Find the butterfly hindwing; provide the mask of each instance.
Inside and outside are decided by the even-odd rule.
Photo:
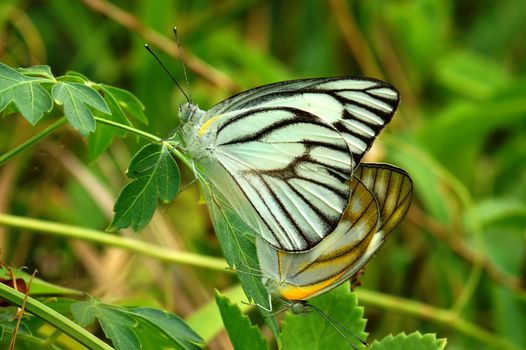
[[[380,229],[385,237],[391,232],[407,213],[412,200],[413,185],[410,176],[403,170],[389,164],[379,163],[362,163],[354,174],[354,176],[360,179],[374,195],[378,202],[380,213]]]
[[[386,164],[361,164],[348,184],[351,189],[351,198],[340,223],[335,230],[311,250],[301,253],[289,253],[277,250],[258,237],[256,243],[260,265],[263,275],[267,276],[267,286],[271,285],[272,292],[288,300],[304,300],[323,293],[344,282],[360,269],[378,250],[389,234],[405,215],[411,201],[412,191],[412,184],[409,176],[402,170]]]

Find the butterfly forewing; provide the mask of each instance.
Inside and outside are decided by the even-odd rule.
[[[264,86],[243,92],[220,103],[201,117],[197,133],[186,137],[202,138],[204,147],[210,150],[210,157],[221,165],[229,175],[229,180],[235,183],[243,194],[245,203],[238,198],[232,200],[239,203],[239,207],[234,206],[246,221],[258,222],[254,229],[271,245],[280,250],[301,252],[312,248],[336,228],[349,201],[350,191],[346,184],[361,159],[383,127],[390,121],[398,104],[398,93],[390,85],[376,80],[344,78],[326,78],[285,82]],[[206,174],[211,178],[218,175]],[[229,194],[224,195],[230,201]]]

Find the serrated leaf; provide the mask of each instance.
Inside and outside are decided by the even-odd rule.
[[[331,318],[331,322],[319,312],[313,309],[308,315],[296,315],[289,312],[285,315],[282,324],[281,340],[284,349],[291,350],[299,350],[308,349],[312,350],[333,349],[345,349],[350,347],[349,344],[342,335],[338,333],[335,327],[339,328],[353,344],[359,348],[363,348],[362,344],[349,332],[344,327],[352,330],[352,332],[363,340],[368,336],[365,330],[366,321],[363,317],[363,308],[359,306],[356,295],[350,292],[348,283],[343,285],[309,301],[313,305]],[[336,321],[341,326],[335,325]]]
[[[107,338],[111,340],[116,349],[128,350],[141,349],[140,341],[133,329],[138,327],[138,322],[127,314],[118,308],[101,303],[94,299],[90,300],[71,304],[71,311],[76,322],[82,326],[86,326],[92,324],[97,319],[101,326]]]
[[[176,343],[180,345],[181,349],[200,349],[200,347],[196,345],[205,343],[202,338],[195,332],[177,315],[159,310],[145,307],[141,307],[139,308],[128,308],[127,311],[131,313],[136,317],[140,317],[149,322],[168,337]]]
[[[379,341],[374,341],[369,348],[371,350],[440,350],[445,349],[447,341],[444,339],[437,339],[435,334],[425,334],[423,335],[419,332],[415,332],[408,335],[401,333],[395,336],[389,335]]]
[[[123,188],[115,204],[114,209],[115,215],[109,229],[114,230],[131,226],[136,231],[141,230],[151,219],[155,211],[158,201],[167,203],[174,199],[180,188],[180,174],[178,166],[168,150],[163,144],[148,144],[141,149],[133,158],[131,162],[127,173],[128,177],[134,180]]]
[[[76,323],[84,327],[88,326],[94,322],[96,316],[94,311],[98,303],[95,299],[90,299],[90,300],[78,302],[71,305],[71,311]]]
[[[93,113],[89,107],[96,109],[103,113],[107,114],[111,113],[103,98],[92,88],[80,83],[58,82],[52,89],[52,94],[57,104],[64,105],[64,114],[69,123],[83,135],[95,131],[96,125]]]
[[[94,299],[88,301],[72,303],[71,308],[75,321],[83,326],[87,326],[97,319],[107,338],[111,340],[116,349],[120,350],[147,349],[146,344],[156,344],[157,348],[167,348],[179,350],[198,350],[203,340],[177,315],[154,309],[142,307],[138,308],[113,306],[102,303]]]
[[[143,350],[139,339],[134,329],[134,328],[138,327],[138,322],[127,314],[118,309],[114,309],[110,307],[103,307],[99,312],[97,317],[107,338],[111,340],[114,346],[118,350]]]
[[[131,93],[129,91],[114,87],[103,84],[100,84],[101,87],[105,93],[109,94],[127,116],[130,116],[143,123],[148,125],[148,121],[144,113],[145,108],[141,101],[137,97]]]
[[[268,345],[262,335],[260,330],[255,326],[251,324],[247,316],[243,315],[238,307],[229,301],[226,297],[222,295],[216,290],[215,296],[216,302],[222,317],[224,325],[234,349],[239,350],[249,349],[254,350],[268,350]]]
[[[41,86],[42,83],[54,81],[48,79],[28,77],[13,69],[4,64],[0,63],[0,111],[3,111],[6,107],[12,103],[21,114],[33,125],[37,123],[43,116],[43,115],[51,110],[53,106],[53,102],[48,91]]]

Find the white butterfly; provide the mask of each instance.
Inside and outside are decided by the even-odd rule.
[[[336,229],[349,202],[351,190],[347,182],[376,137],[393,116],[399,101],[398,92],[388,84],[377,80],[358,78],[320,78],[281,82],[252,89],[224,100],[206,112],[189,103],[182,106],[180,112],[186,149],[203,172],[209,185],[221,193],[243,221],[275,249],[292,252],[301,252],[311,249]]]

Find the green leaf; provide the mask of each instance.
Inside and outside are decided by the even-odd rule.
[[[249,349],[254,350],[268,350],[268,345],[263,337],[259,328],[251,324],[247,316],[243,315],[238,307],[229,301],[228,298],[222,295],[216,290],[215,296],[216,302],[221,314],[222,319],[234,349],[239,350]]]
[[[495,326],[495,332],[497,333],[510,342],[523,347],[526,345],[526,335],[524,332],[524,326],[526,323],[526,304],[523,297],[502,286],[498,286],[491,290],[491,304],[488,304],[494,312],[494,318],[493,322]]]
[[[149,348],[145,344],[155,343],[157,348],[173,348],[179,350],[196,350],[200,348],[197,344],[203,343],[202,339],[176,315],[158,310],[143,307],[139,308],[119,307],[102,303],[94,299],[86,301],[74,303],[71,308],[75,321],[84,326],[90,325],[97,319],[105,334],[118,350],[139,349]]]
[[[74,303],[71,306],[71,311],[74,318],[75,322],[84,327],[88,326],[94,322],[96,317],[95,310],[97,306],[98,302],[94,299],[89,299],[91,300]]]
[[[321,349],[347,349],[350,345],[345,339],[336,329],[333,320],[339,324],[339,328],[355,346],[362,347],[361,343],[348,332],[344,327],[349,329],[360,338],[365,340],[367,336],[365,329],[366,320],[363,317],[363,308],[359,306],[356,295],[350,292],[348,283],[341,286],[316,298],[309,302],[324,313],[326,317],[316,310],[312,310],[308,315],[296,315],[288,311],[283,320],[281,339],[283,348],[289,350],[299,350],[308,349],[312,350]],[[327,318],[332,319],[329,322]]]
[[[34,76],[38,76],[47,78],[51,80],[55,80],[55,79],[54,75],[53,75],[50,67],[46,65],[35,65],[37,66],[15,68],[17,71],[25,75]]]
[[[95,131],[96,125],[93,113],[89,107],[93,108],[106,114],[111,113],[103,98],[92,88],[79,83],[58,82],[52,89],[52,94],[57,104],[64,105],[64,110],[65,116],[69,123],[83,135]]]
[[[94,161],[112,144],[114,136],[119,136],[123,134],[123,130],[118,129],[107,125],[100,122],[97,126],[95,131],[88,136],[88,152],[90,161]]]
[[[74,71],[67,71],[64,77],[65,78],[69,81],[78,82],[82,84],[89,83],[91,83],[89,79],[84,75],[78,72]]]
[[[402,135],[395,138],[397,144],[401,143],[404,147],[398,147],[388,146],[389,154],[389,161],[407,171],[411,176],[414,186],[414,193],[422,201],[427,212],[443,223],[449,223],[452,215],[451,210],[454,199],[450,193],[444,190],[444,182],[440,175],[442,170],[442,165],[425,151],[425,147],[421,144],[411,139],[408,136]]]
[[[97,85],[101,90],[105,100],[111,112],[111,114],[105,118],[126,125],[132,125],[128,118],[130,116],[136,118],[147,125],[147,119],[143,112],[144,107],[140,101],[132,94],[127,91],[106,85],[102,84]],[[89,152],[90,160],[94,160],[110,146],[115,136],[122,137],[125,135],[125,131],[121,129],[112,127],[99,123],[96,130],[89,136],[88,141]]]
[[[140,341],[134,329],[138,327],[138,321],[131,317],[125,312],[115,307],[101,303],[94,299],[90,300],[71,304],[71,310],[74,318],[77,323],[84,327],[90,325],[97,319],[99,322],[107,338],[111,340],[116,349],[128,350],[141,349]]]
[[[97,317],[107,338],[111,340],[116,349],[128,350],[141,349],[140,341],[134,329],[138,327],[138,322],[128,315],[120,310],[108,307],[101,309]]]
[[[421,127],[415,135],[423,146],[423,148],[428,149],[431,154],[467,184],[474,182],[471,177],[478,155],[484,151],[484,140],[488,139],[492,133],[502,130],[519,130],[523,124],[526,107],[526,101],[524,97],[526,93],[526,80],[515,82],[490,98],[479,101],[467,101],[463,99],[459,102],[446,105]],[[487,145],[493,151],[496,147],[493,141]]]
[[[131,125],[131,123],[129,122],[120,102],[117,98],[111,91],[113,91],[106,86],[102,85],[100,87],[102,91],[105,100],[111,112],[110,119],[116,122],[127,125]],[[116,129],[120,134],[124,135],[124,130]]]
[[[129,91],[114,87],[102,84],[100,86],[106,94],[109,94],[113,100],[117,103],[122,112],[128,116],[132,117],[141,122],[148,125],[148,120],[144,113],[145,108],[141,101]]]
[[[207,185],[203,184],[204,192],[216,234],[218,238],[227,262],[229,266],[238,270],[238,277],[247,296],[251,300],[267,309],[271,308],[269,301],[269,295],[262,283],[260,275],[252,273],[260,270],[254,240],[255,234],[252,229],[245,224],[241,219],[217,193],[210,192]],[[278,327],[271,325],[276,331]],[[271,318],[272,321],[275,325],[275,319]]]
[[[401,333],[395,336],[389,335],[384,338],[380,341],[375,341],[370,345],[369,350],[440,350],[445,349],[446,343],[446,339],[437,339],[435,334],[422,334],[418,332],[415,332],[408,335]]]
[[[503,66],[489,60],[484,57],[470,51],[456,51],[443,56],[437,64],[436,72],[438,80],[442,85],[463,96],[478,99],[486,98],[510,82],[510,78]]]
[[[48,91],[40,85],[43,83],[54,81],[48,79],[27,77],[16,70],[11,68],[4,64],[0,63],[0,111],[2,111],[12,103],[16,106],[17,110],[34,126],[43,116],[43,115],[51,110],[53,106],[53,102]]]
[[[195,344],[204,344],[203,339],[186,324],[179,316],[163,311],[151,308],[143,307],[138,308],[129,308],[128,311],[137,317],[140,317],[149,322],[156,327],[173,341],[181,346],[181,349],[197,349],[201,348]]]
[[[20,327],[16,333],[16,350],[49,350],[48,336],[44,338],[37,335],[33,335],[22,321]],[[13,318],[16,311],[14,308],[9,316],[13,321],[10,321],[11,325],[7,325],[3,320],[0,320],[0,349],[9,349],[10,344],[16,322]],[[2,319],[4,315],[0,315]]]
[[[485,200],[481,200],[467,211],[464,218],[466,227],[472,227],[477,224],[484,226],[488,226],[500,223],[505,224],[514,224],[520,227],[526,227],[526,204],[522,201],[512,198],[489,198]]]
[[[151,219],[155,211],[158,201],[167,203],[173,200],[178,192],[180,187],[180,173],[177,164],[164,144],[148,144],[141,149],[133,158],[129,166],[127,174],[129,178],[134,180],[123,188],[115,204],[114,209],[115,215],[109,229],[114,230],[131,226],[136,231],[142,230]]]
[[[14,330],[15,330],[17,321],[16,316],[18,309],[17,307],[4,307],[0,309],[0,326],[1,330],[0,335],[1,340],[2,336],[10,338]],[[27,326],[26,321],[30,318],[35,318],[32,316],[24,316],[21,321],[20,326],[17,333],[25,334],[30,335],[32,334],[31,329]],[[4,334],[4,332],[7,333],[9,334]]]
[[[125,137],[125,131],[119,128],[111,127],[103,123],[98,123],[96,129],[88,138],[88,151],[90,160],[92,161],[99,157],[111,144],[115,136],[120,137]],[[103,90],[104,99],[108,106],[112,114],[106,116],[98,115],[100,112],[95,111],[94,116],[101,117],[126,125],[131,125],[117,102],[112,95],[107,93]]]
[[[200,306],[199,309],[192,313],[185,319],[189,326],[197,332],[207,343],[218,335],[220,331],[224,330],[223,321],[215,300],[210,300],[205,304]],[[234,285],[234,286],[222,291],[225,296],[232,300],[244,300],[246,297],[241,285],[239,284]],[[243,307],[249,309],[248,305],[243,304],[239,306],[243,311]]]

